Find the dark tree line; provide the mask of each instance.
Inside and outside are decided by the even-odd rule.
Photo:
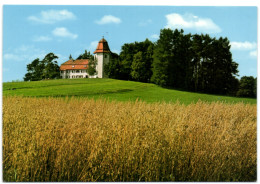
[[[114,53],[112,53],[111,58],[112,58],[108,65],[105,66],[105,71],[109,78],[112,78],[126,80],[131,80],[143,82],[150,82],[150,81],[152,74],[153,51],[154,45],[152,42],[147,39],[145,41],[126,44],[123,45],[122,48],[120,55],[118,55]]]
[[[239,88],[237,92],[237,96],[244,97],[249,97],[256,98],[257,94],[257,78],[255,78],[252,76],[243,76],[242,78],[241,76]]]
[[[158,85],[195,91],[218,94],[232,94],[236,89],[239,81],[234,77],[238,75],[237,64],[232,59],[232,55],[230,51],[230,45],[228,39],[220,37],[220,39],[212,38],[208,35],[199,34],[192,35],[190,34],[184,35],[183,30],[177,30],[173,31],[170,29],[163,29],[161,31],[159,40],[155,43],[152,81]]]
[[[221,37],[218,39],[212,38],[207,34],[184,34],[183,30],[162,29],[160,32],[160,36],[157,42],[153,43],[147,39],[142,42],[138,42],[123,44],[120,55],[114,54],[109,64],[105,67],[105,71],[110,78],[139,81],[142,82],[151,82],[161,86],[199,92],[218,94],[245,96],[245,90],[242,90],[241,83],[244,80],[239,81],[236,77],[238,74],[238,64],[232,60],[232,55],[230,51],[230,43],[228,39]]]

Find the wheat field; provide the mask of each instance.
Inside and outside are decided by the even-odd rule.
[[[105,100],[96,100],[76,98],[67,98],[63,99],[55,98],[3,97],[3,181],[256,181],[256,125],[256,105],[252,105],[240,103],[236,104],[226,104],[218,102],[208,103],[200,101],[194,104],[185,105],[178,103],[155,103],[149,104],[140,101],[132,102],[109,102]]]

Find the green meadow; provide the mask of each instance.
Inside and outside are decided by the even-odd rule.
[[[109,100],[110,101],[134,101],[139,100],[144,101],[149,103],[156,102],[171,102],[173,103],[178,101],[185,104],[195,103],[198,101],[212,102],[219,101],[226,103],[236,103],[240,102],[252,104],[256,104],[256,99],[246,98],[239,98],[226,96],[212,95],[200,93],[189,92],[163,88],[151,83],[146,83],[109,79],[61,79],[57,80],[36,81],[30,82],[9,82],[3,83],[3,96],[13,96],[36,97],[80,97],[98,99],[100,98]]]

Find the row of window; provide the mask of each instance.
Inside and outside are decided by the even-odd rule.
[[[84,76],[82,75],[77,75],[73,76],[68,76],[65,78],[84,78]],[[87,74],[85,78],[89,77],[87,76]]]
[[[67,70],[67,72],[65,71],[61,71],[61,73],[86,73],[86,70]]]

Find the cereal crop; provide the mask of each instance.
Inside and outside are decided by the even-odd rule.
[[[256,105],[240,103],[232,104],[226,104],[219,102],[208,103],[200,101],[186,105],[179,103],[148,103],[140,101],[130,102],[120,102],[79,98],[51,98],[17,97],[3,97],[3,126],[2,130],[3,156],[3,177],[4,181],[119,181],[256,181],[256,125]]]

